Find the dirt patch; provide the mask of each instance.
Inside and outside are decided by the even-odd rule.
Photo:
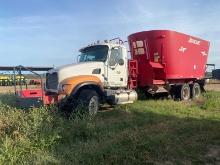
[[[205,89],[208,91],[220,91],[220,83],[210,83],[205,85]]]
[[[11,87],[6,87],[0,86],[0,93],[13,93],[14,91],[14,87],[9,86]]]
[[[4,93],[2,94],[7,93],[14,93],[15,89],[14,86],[6,86],[8,87],[4,86],[0,86],[0,93]],[[28,89],[34,89],[39,88],[40,90],[41,86],[35,85],[30,85],[29,87],[28,85]],[[19,86],[16,87],[18,91],[19,89],[20,91],[20,87]],[[21,88],[26,89],[25,85],[24,87]]]

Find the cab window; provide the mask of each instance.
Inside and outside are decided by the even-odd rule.
[[[115,66],[118,62],[121,58],[122,60],[122,56],[121,49],[119,48],[113,48],[112,47],[110,56],[109,61],[109,65],[111,66]]]

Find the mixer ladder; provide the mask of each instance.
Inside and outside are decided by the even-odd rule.
[[[128,69],[129,73],[128,80],[128,87],[129,89],[133,89],[137,88],[137,82],[138,68],[138,64],[137,60],[129,60],[128,63]]]

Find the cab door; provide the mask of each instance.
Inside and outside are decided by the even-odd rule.
[[[107,81],[108,87],[126,87],[127,85],[127,81],[128,77],[127,72],[127,53],[126,48],[117,46],[119,47],[113,47],[110,49],[107,63],[106,68],[107,66]]]

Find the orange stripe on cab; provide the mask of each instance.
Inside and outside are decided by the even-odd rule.
[[[96,76],[88,75],[79,75],[81,76],[76,76],[69,78],[68,78],[64,80],[60,83],[64,88],[62,92],[61,93],[61,94],[70,95],[73,90],[77,87],[77,85],[88,82],[92,82],[100,86],[102,90],[103,86],[101,80],[97,77]]]

